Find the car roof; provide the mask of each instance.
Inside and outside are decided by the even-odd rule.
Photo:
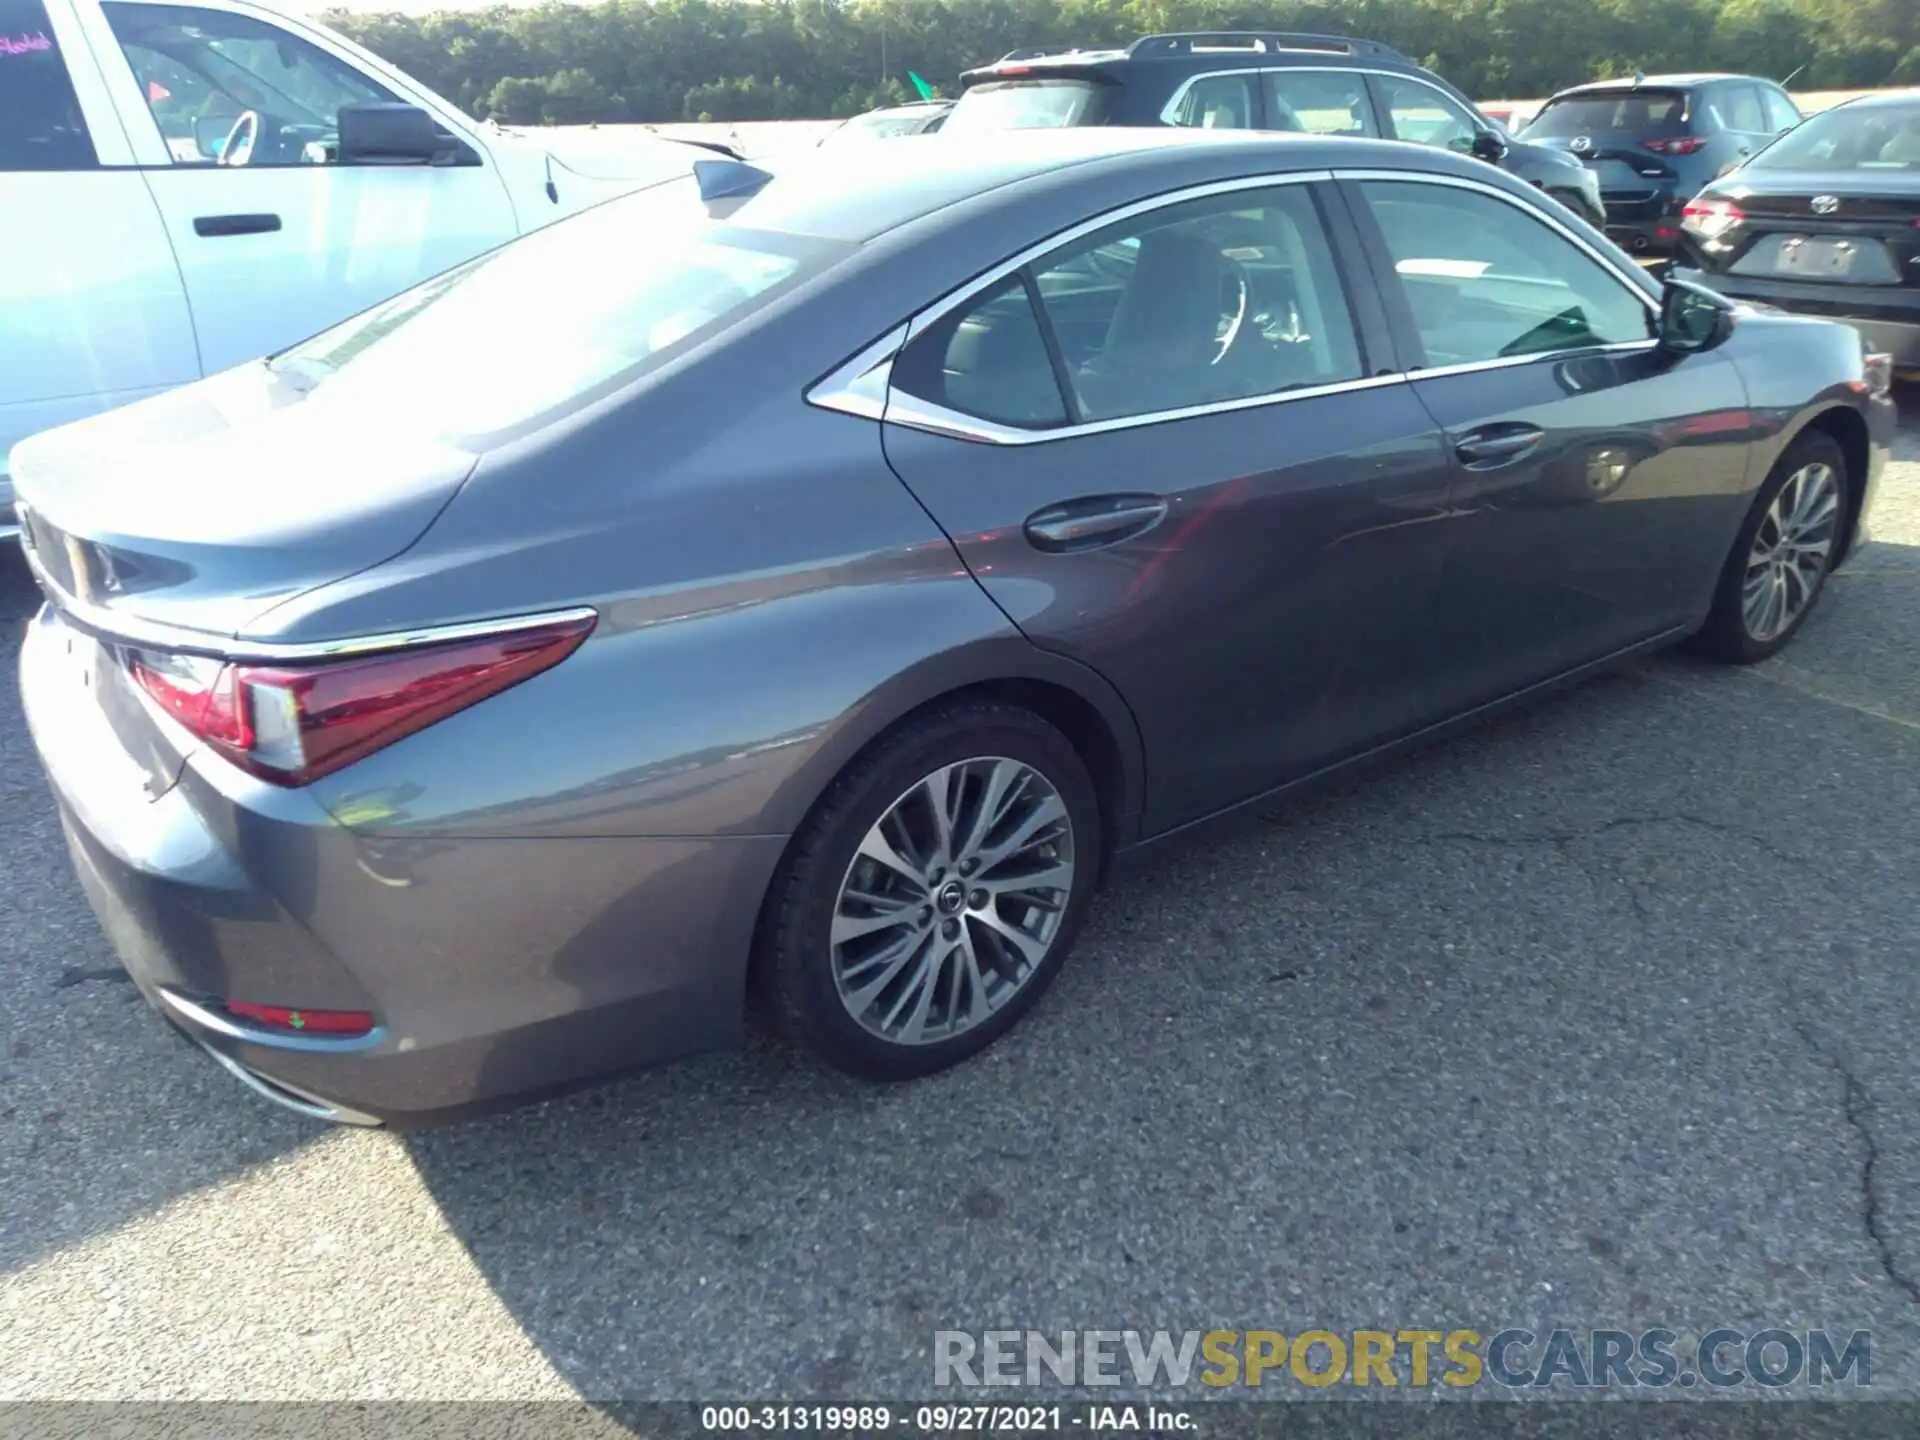
[[[1920,86],[1901,89],[1876,92],[1855,98],[1836,108],[1855,109],[1910,105],[1920,101]]]
[[[1120,75],[1141,67],[1181,73],[1239,68],[1273,68],[1302,65],[1383,65],[1411,70],[1421,69],[1417,62],[1382,42],[1362,37],[1305,32],[1235,31],[1173,32],[1141,36],[1124,48],[1016,50],[992,62],[966,69],[961,76],[963,84],[971,85],[999,78],[1019,79],[1052,74],[1069,75],[1093,70]]]
[[[1725,72],[1694,72],[1632,77],[1621,77],[1584,83],[1556,93],[1552,98],[1559,99],[1588,94],[1600,94],[1641,89],[1680,89],[1727,81],[1757,81],[1768,84],[1776,83],[1765,78]]]
[[[1250,174],[1357,167],[1450,171],[1478,175],[1486,166],[1431,149],[1397,142],[1243,130],[1097,126],[959,135],[903,136],[876,147],[853,167],[840,155],[809,147],[755,163],[774,178],[725,214],[727,224],[855,243],[868,241],[937,211],[1019,183],[1027,195],[1053,177],[1077,180],[1095,165],[1131,173],[1148,194],[1162,175],[1165,189],[1178,188],[1198,167]]]

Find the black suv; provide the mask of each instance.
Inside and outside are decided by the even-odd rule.
[[[1668,254],[1678,239],[1683,207],[1703,187],[1801,122],[1801,114],[1785,90],[1773,81],[1749,76],[1690,73],[1589,83],[1553,95],[1520,134],[1527,144],[1559,149],[1579,157],[1598,177],[1610,237],[1637,254]]]
[[[1393,49],[1376,41],[1318,34],[1232,31],[1160,34],[1140,38],[1122,50],[1018,51],[961,75],[963,92],[945,124],[946,133],[1080,125],[1179,126],[1273,130],[1401,139],[1476,155],[1536,185],[1597,227],[1605,217],[1594,172],[1564,151],[1525,144],[1504,135],[1457,89]]]

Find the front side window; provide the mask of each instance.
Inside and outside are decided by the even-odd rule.
[[[1432,86],[1399,77],[1382,77],[1377,80],[1388,116],[1393,138],[1466,153],[1470,151],[1480,127],[1465,108]]]
[[[94,168],[99,162],[60,48],[55,40],[42,0],[0,0],[0,171],[52,171]]]
[[[1250,129],[1254,127],[1257,101],[1254,89],[1257,76],[1250,72],[1200,77],[1190,85],[1173,109],[1170,120],[1175,125],[1194,128]]]
[[[337,138],[339,109],[347,105],[393,102],[396,96],[339,59],[280,28],[246,16],[185,6],[130,5],[110,2],[101,7],[129,63],[173,159],[178,163],[221,163],[267,166],[328,162]]]
[[[1792,128],[1800,123],[1801,116],[1790,98],[1782,92],[1763,86],[1761,92],[1765,108],[1769,131],[1782,132]]]
[[[894,369],[893,384],[909,394],[979,418],[1035,429],[1166,414],[1358,379],[1363,374],[1354,327],[1322,219],[1306,186],[1286,185],[1181,202],[1113,224],[1058,249],[949,315],[908,348]]]
[[[1366,181],[1359,186],[1381,230],[1429,367],[1476,363],[1650,339],[1653,334],[1649,307],[1627,283],[1561,234],[1513,204],[1476,191],[1451,186],[1401,181]]]
[[[1364,75],[1334,71],[1283,70],[1266,72],[1268,116],[1267,129],[1345,136],[1375,136],[1379,134],[1366,88]]]
[[[338,407],[342,423],[462,444],[481,444],[576,408],[728,329],[850,251],[848,245],[713,223],[690,176],[614,200],[529,235],[427,282],[273,357],[268,364],[305,392],[306,403]]]

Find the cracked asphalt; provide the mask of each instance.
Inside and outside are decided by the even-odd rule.
[[[925,1397],[935,1328],[1615,1327],[1872,1329],[1875,1393],[1920,1396],[1920,667],[1920,417],[1910,419],[1877,516],[1878,543],[1858,558],[1784,659],[1744,672],[1666,656],[1581,688],[1391,770],[1299,803],[1106,896],[1054,993],[990,1056],[930,1082],[883,1091],[836,1080],[764,1042],[495,1119],[408,1138],[322,1129],[258,1103],[170,1037],[126,984],[74,885],[20,717],[11,662],[0,676],[0,1398]],[[17,563],[0,570],[0,613],[11,632],[33,603]]]

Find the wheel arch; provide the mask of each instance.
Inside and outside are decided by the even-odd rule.
[[[1849,557],[1857,528],[1870,467],[1871,441],[1866,421],[1854,407],[1837,403],[1812,414],[1786,438],[1781,454],[1808,433],[1822,433],[1832,438],[1841,450],[1847,472],[1843,489],[1845,508],[1834,553],[1833,569],[1838,569]]]
[[[1101,809],[1100,883],[1109,875],[1115,854],[1136,839],[1146,784],[1144,749],[1135,719],[1119,693],[1096,672],[1072,660],[1043,651],[1016,635],[979,644],[925,663],[896,678],[864,701],[784,788],[795,793],[796,821],[759,902],[744,1002],[760,991],[774,900],[808,823],[842,773],[906,726],[935,711],[967,702],[996,701],[1029,709],[1059,730],[1087,766]]]

